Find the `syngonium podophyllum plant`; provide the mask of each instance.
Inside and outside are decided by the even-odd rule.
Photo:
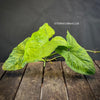
[[[44,25],[39,28],[39,30],[33,33],[32,36],[27,38],[19,44],[18,45],[18,46],[14,48],[8,58],[2,66],[3,70],[12,71],[18,70],[24,68],[24,66],[28,63],[33,62],[44,61],[44,67],[46,61],[50,61],[54,59],[60,57],[64,57],[66,64],[73,70],[78,73],[87,75],[94,74],[95,72],[95,68],[93,62],[91,58],[88,54],[84,48],[79,45],[71,34],[67,30],[66,40],[62,37],[61,36],[57,36],[53,37],[53,36],[55,33],[54,29],[52,29],[46,22]],[[48,58],[54,55],[54,54],[58,54],[62,56],[58,56],[56,57],[51,59],[51,60]]]

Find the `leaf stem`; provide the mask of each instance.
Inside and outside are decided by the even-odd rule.
[[[56,57],[55,57],[51,59],[47,59],[46,61],[51,61],[61,57],[63,56],[58,56]]]
[[[100,51],[96,51],[90,50],[86,50],[86,51],[94,53],[100,53]]]

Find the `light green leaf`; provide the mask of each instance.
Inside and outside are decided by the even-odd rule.
[[[72,37],[70,33],[67,31],[67,36],[66,37],[68,43],[70,43],[68,44],[72,46],[68,47],[67,48],[67,44],[66,47],[62,46],[58,47],[56,50],[57,54],[58,53],[65,58],[66,63],[70,68],[76,72],[87,75],[94,74],[95,72],[95,68],[93,62],[91,58],[88,54],[85,49],[78,44],[74,38],[75,37]]]
[[[54,36],[56,37],[52,38],[52,40],[47,42],[48,43],[46,43],[41,47],[42,57],[44,57],[48,56],[59,46],[66,46],[67,44],[66,40],[60,36]]]
[[[65,46],[66,44],[66,40],[63,38],[59,36],[52,38],[51,42],[50,40],[49,42],[49,38],[54,35],[54,31],[47,23],[45,24],[44,25],[40,27],[38,31],[33,33],[30,39],[27,43],[25,49],[24,61],[31,62],[41,61],[45,60],[43,58],[50,55],[56,48],[58,46]]]
[[[44,30],[44,34],[45,32],[48,36],[48,38],[51,38],[55,33],[54,29],[47,24],[49,23],[45,23],[38,29],[41,30],[43,32]]]
[[[55,32],[46,22],[44,25],[39,28],[39,30],[33,33],[30,39],[27,43],[25,48],[24,61],[25,63],[25,61],[30,62],[43,61],[42,57],[41,54],[42,56],[41,48],[45,43],[49,41],[49,37],[50,39],[55,33]]]
[[[22,42],[18,45],[18,46],[14,48],[8,58],[3,65],[2,69],[3,67],[3,70],[13,71],[15,70],[22,69],[24,67],[27,62],[22,63],[23,61],[23,57],[24,55],[26,42],[30,39],[28,38],[27,38]]]

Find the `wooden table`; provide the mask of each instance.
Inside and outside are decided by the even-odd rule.
[[[100,61],[94,61],[96,71],[95,75],[88,76],[84,75],[78,74],[74,72],[66,65],[64,61],[56,61],[54,62],[47,62],[46,65],[45,70],[43,67],[43,62],[31,63],[28,64],[24,69],[17,71],[12,72],[4,71],[3,71],[0,66],[0,100],[100,100]],[[0,65],[1,67],[3,63],[1,63]]]

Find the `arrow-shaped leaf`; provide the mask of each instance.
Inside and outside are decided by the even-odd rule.
[[[67,31],[67,37],[66,35],[67,43],[71,46],[69,47],[68,48],[66,44],[66,48],[64,45],[63,47],[61,46],[56,49],[57,54],[58,53],[65,58],[66,63],[70,68],[76,72],[83,74],[89,75],[90,74],[94,74],[95,72],[95,68],[93,62],[91,58],[88,54],[85,49],[78,44],[74,38],[75,37],[72,37],[70,33]]]

